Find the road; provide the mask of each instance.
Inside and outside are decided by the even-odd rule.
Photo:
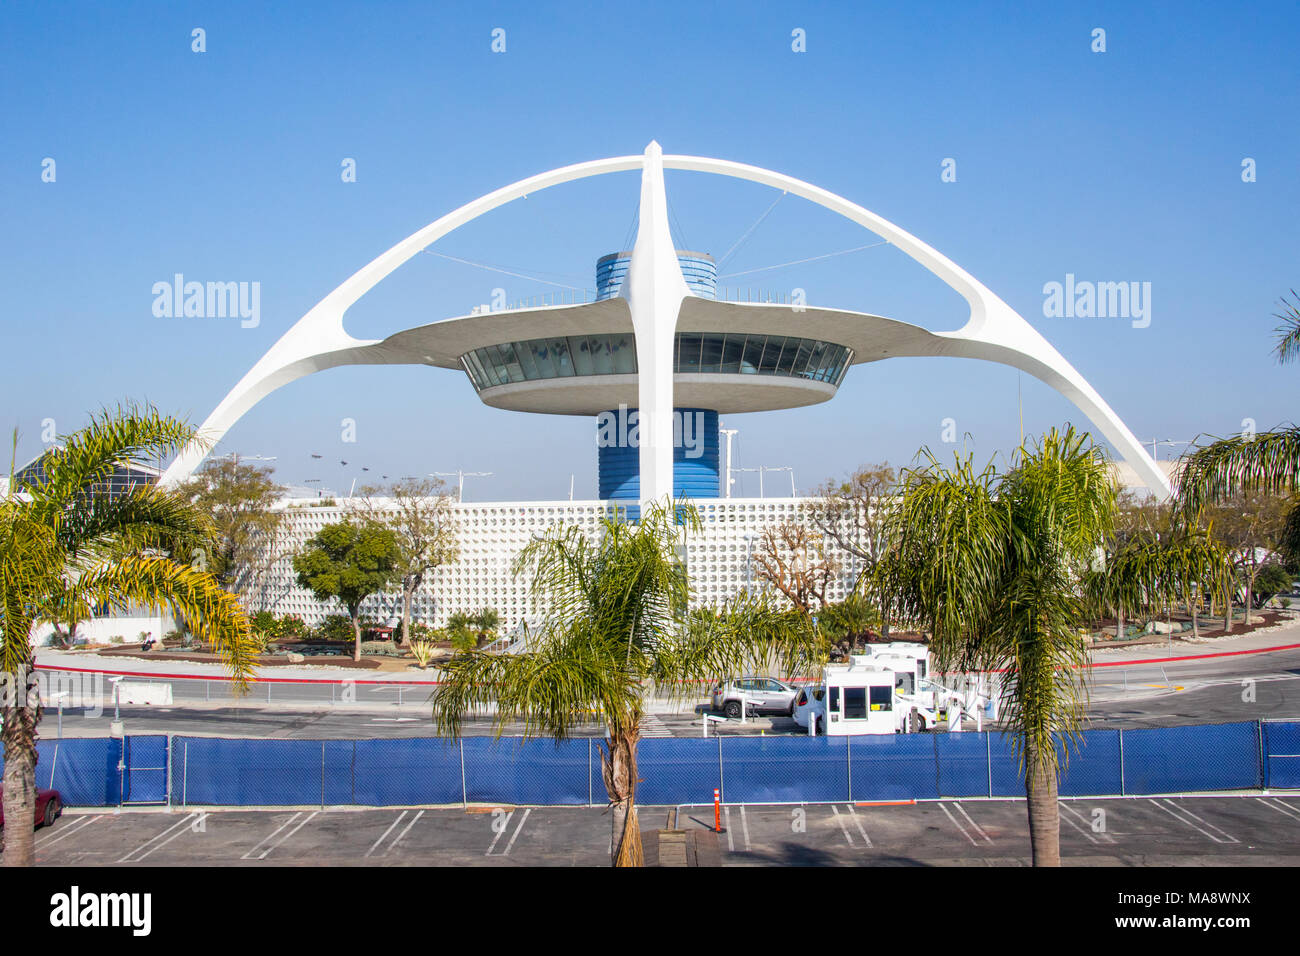
[[[37,863],[48,866],[162,866],[367,865],[603,866],[609,863],[610,819],[602,808],[459,807],[365,810],[307,808],[262,810],[82,811],[67,814],[36,836]],[[664,840],[664,863],[675,859],[688,865],[755,866],[859,865],[876,866],[1027,865],[1031,859],[1023,800],[946,800],[901,806],[850,804],[724,807],[722,835],[712,833],[713,807],[682,808],[676,815],[677,828],[694,852],[688,857],[672,857],[670,841]],[[1111,866],[1300,865],[1300,798],[1269,796],[1200,797],[1062,800],[1061,853],[1066,864]],[[670,808],[642,807],[640,817],[648,864],[660,862],[660,827],[667,825]]]
[[[168,680],[174,697],[172,706],[121,706],[129,734],[189,734],[268,737],[343,738],[426,736],[433,733],[428,700],[433,688],[417,685],[264,683],[255,685],[251,696],[234,700],[226,684],[216,681]],[[1088,716],[1090,727],[1124,728],[1266,719],[1300,719],[1300,650],[1296,649],[1174,662],[1162,665],[1129,663],[1093,668]],[[43,672],[43,679],[72,690],[68,706],[63,717],[63,734],[68,737],[107,736],[113,712],[112,684],[99,675]],[[682,702],[653,700],[642,731],[645,736],[700,736],[705,697]],[[714,725],[709,734],[802,733],[792,720],[783,717],[759,718]],[[1260,640],[1277,645],[1300,642],[1300,625]],[[468,718],[464,731],[471,736],[495,732],[488,718]],[[58,735],[56,709],[51,707],[40,729],[46,738]],[[1212,653],[1238,644],[1182,647],[1177,653]],[[603,730],[595,724],[579,729],[576,735],[599,735]],[[1144,650],[1146,656],[1169,653],[1161,648]],[[1136,649],[1128,653],[1135,661],[1145,654]]]

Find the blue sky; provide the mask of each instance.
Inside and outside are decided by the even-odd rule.
[[[0,269],[4,278],[3,425],[20,428],[19,461],[39,453],[46,418],[62,433],[80,426],[88,409],[130,397],[200,421],[282,332],[353,271],[419,227],[483,193],[537,172],[584,159],[639,152],[652,137],[667,150],[764,165],[828,188],[887,217],[954,259],[1028,319],[1087,377],[1141,439],[1188,439],[1296,419],[1297,369],[1278,367],[1269,354],[1278,298],[1300,284],[1300,147],[1296,4],[1263,4],[1247,12],[1211,4],[978,5],[974,4],[604,4],[321,4],[265,10],[260,4],[7,4],[0,12],[0,77],[6,109],[0,148]],[[596,450],[591,420],[508,413],[481,406],[464,374],[417,367],[335,369],[288,385],[245,415],[217,451],[276,457],[277,477],[346,491],[353,479],[462,469],[495,473],[467,487],[467,498],[553,498],[594,495]],[[736,417],[738,465],[792,465],[802,490],[868,461],[908,462],[925,443],[941,451],[941,420],[952,417],[981,459],[1017,444],[1019,388],[1027,434],[1083,416],[1047,387],[1004,366],[955,360],[897,360],[852,368],[836,400],[813,408]],[[636,176],[627,173],[555,188],[497,211],[436,243],[434,251],[590,289],[596,257],[623,244],[636,205]],[[965,303],[897,250],[886,246],[722,282],[777,291],[806,288],[810,303],[871,311],[943,330],[963,323]],[[466,312],[501,286],[512,300],[555,287],[420,254],[348,312],[348,330],[364,338]],[[667,178],[680,246],[723,255],[777,195],[754,185],[671,171]],[[787,196],[721,270],[741,272],[863,245],[874,237],[819,208]],[[189,279],[261,283],[261,323],[154,317],[152,285],[179,272]],[[1151,323],[1043,317],[1043,285],[1065,279],[1151,282]],[[356,159],[357,182],[341,182],[342,159]],[[491,52],[492,29],[506,30],[506,53]],[[957,182],[941,182],[943,159],[956,160]],[[206,30],[206,53],[191,51],[193,28]],[[1093,29],[1106,30],[1106,53],[1091,52]],[[342,419],[356,420],[356,443],[342,442]],[[806,53],[791,51],[793,29],[806,30]],[[1256,160],[1257,182],[1242,182],[1244,158]],[[45,158],[55,159],[56,181],[41,181]]]

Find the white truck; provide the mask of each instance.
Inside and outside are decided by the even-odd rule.
[[[852,656],[848,664],[830,664],[825,667],[821,684],[801,691],[796,700],[792,716],[798,726],[807,729],[812,721],[814,734],[841,735],[906,732],[914,728],[910,716],[915,708],[917,716],[915,730],[931,730],[946,722],[950,730],[960,730],[964,703],[962,695],[929,679],[929,653],[924,644],[895,642],[890,644],[868,646],[872,653]],[[861,707],[864,687],[868,709],[864,717]]]

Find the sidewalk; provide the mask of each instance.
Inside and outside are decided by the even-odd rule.
[[[1160,644],[1149,644],[1132,647],[1108,647],[1091,651],[1090,655],[1094,666],[1130,665],[1147,661],[1165,663],[1174,661],[1241,654],[1261,653],[1272,650],[1300,647],[1300,620],[1294,620],[1239,636],[1225,636],[1198,639],[1182,638]]]

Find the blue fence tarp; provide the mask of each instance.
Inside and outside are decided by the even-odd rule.
[[[1269,721],[1262,725],[1265,749],[1265,787],[1279,789],[1300,789],[1300,723]]]
[[[438,738],[342,740],[215,738],[152,735],[116,738],[39,739],[36,785],[58,789],[69,807],[156,803],[241,806],[332,805],[393,806],[468,802],[534,805],[600,805],[607,799],[600,769],[604,740],[582,738],[561,741],[474,737],[458,741]],[[644,805],[708,804],[717,788],[726,803],[804,803],[980,797],[1024,797],[1023,777],[1010,740],[997,732],[805,738],[783,736],[643,739],[639,742],[637,801]],[[1202,792],[1260,789],[1300,789],[1300,722],[1268,722],[1084,731],[1059,780],[1061,796]]]
[[[1257,788],[1262,785],[1259,744],[1259,724],[1253,721],[1229,724],[1153,728],[1124,731],[1124,756],[1125,792],[1132,794],[1167,793]]]

